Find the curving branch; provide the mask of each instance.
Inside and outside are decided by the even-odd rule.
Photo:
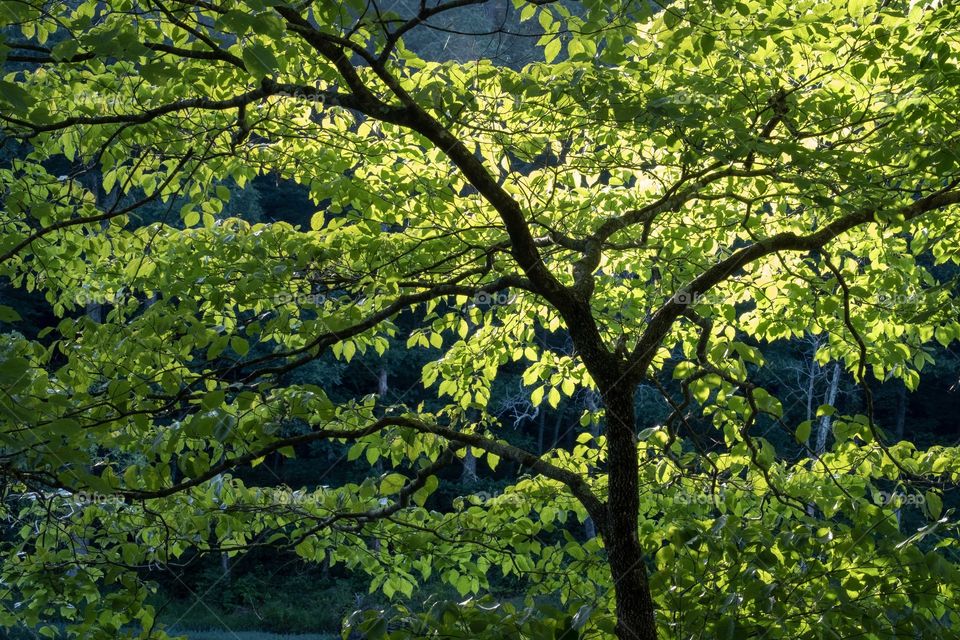
[[[510,239],[510,252],[536,292],[553,305],[563,317],[583,359],[595,377],[602,379],[608,378],[611,385],[618,376],[618,362],[607,348],[591,313],[588,299],[562,284],[546,266],[522,208],[460,139],[454,135],[413,99],[379,61],[358,46],[320,31],[293,9],[277,6],[276,11],[288,22],[288,28],[299,35],[336,68],[354,96],[357,110],[373,118],[399,125],[421,134],[448,157],[467,180],[498,213]],[[393,106],[378,98],[364,82],[347,54],[348,50],[366,62],[401,105]]]
[[[145,205],[159,197],[167,186],[176,178],[178,174],[193,156],[194,152],[190,150],[180,159],[175,167],[159,186],[155,189],[154,193],[126,207],[113,211],[109,211],[99,214],[68,219],[37,229],[0,256],[0,264],[10,259],[34,242],[55,231],[75,226],[108,221],[108,220],[125,215]]]
[[[594,493],[584,477],[554,464],[519,447],[474,433],[465,433],[449,427],[431,423],[409,416],[388,416],[379,419],[366,426],[354,429],[321,429],[308,433],[276,440],[254,451],[221,461],[198,475],[162,489],[152,490],[118,489],[113,493],[128,500],[144,500],[164,498],[194,488],[224,473],[287,447],[303,445],[322,440],[348,439],[355,440],[378,432],[392,426],[435,435],[455,444],[452,451],[469,445],[512,461],[548,478],[563,483],[582,504],[602,531],[605,523],[605,506]],[[47,476],[42,477],[8,469],[8,473],[75,493],[80,490]],[[416,480],[406,485],[408,495],[417,490],[430,474],[421,472]],[[395,510],[384,510],[383,515],[392,514]],[[378,514],[367,514],[372,518]]]
[[[684,288],[684,292],[692,297],[701,295],[740,272],[747,265],[770,255],[783,251],[800,251],[813,252],[821,250],[826,244],[848,231],[877,221],[879,210],[874,207],[866,207],[830,222],[818,231],[803,235],[790,232],[781,233],[757,241],[736,251],[729,256],[705,270]],[[638,380],[643,378],[658,346],[671,329],[675,320],[683,314],[687,304],[674,296],[655,312],[631,354],[630,378]],[[954,190],[960,181],[954,181],[941,190],[897,209],[894,213],[898,219],[909,221],[925,214],[960,202],[960,191]]]
[[[361,105],[352,95],[291,83],[281,83],[265,78],[260,82],[260,87],[226,99],[217,100],[201,97],[183,99],[154,107],[137,113],[114,114],[102,116],[75,116],[51,123],[37,124],[12,116],[0,114],[0,119],[18,126],[30,132],[25,138],[29,139],[41,133],[58,131],[77,126],[85,126],[119,124],[130,125],[145,124],[169,114],[191,110],[222,111],[241,108],[268,97],[287,95],[308,95],[317,101],[328,105],[360,110]]]
[[[722,179],[732,177],[755,177],[774,174],[774,169],[753,170],[730,167],[721,170],[722,163],[716,163],[692,175],[684,175],[659,198],[643,207],[628,211],[621,215],[607,220],[596,229],[582,244],[583,257],[574,265],[575,288],[588,298],[594,287],[593,274],[600,262],[603,248],[608,239],[618,232],[639,224],[643,225],[641,245],[645,244],[652,224],[657,215],[670,211],[678,211],[682,205],[698,197],[704,188]]]

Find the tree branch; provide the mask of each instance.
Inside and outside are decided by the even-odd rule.
[[[875,221],[878,210],[873,207],[867,207],[836,220],[817,231],[806,235],[784,232],[758,241],[741,249],[702,272],[684,290],[692,299],[705,293],[718,284],[732,277],[747,265],[769,255],[782,251],[819,251],[829,242],[849,230]],[[687,306],[673,295],[653,316],[631,355],[630,376],[635,379],[642,379],[658,346]],[[952,189],[959,183],[955,181],[939,191],[898,209],[895,213],[907,222],[928,212],[954,204],[960,203],[960,192]]]
[[[15,256],[22,250],[37,240],[57,230],[79,225],[102,222],[127,214],[159,197],[163,191],[173,180],[193,155],[192,149],[181,158],[176,166],[152,194],[128,206],[116,211],[108,211],[100,214],[64,220],[41,228],[33,232],[6,252],[0,256],[0,264]]]
[[[374,118],[399,125],[420,133],[444,153],[500,216],[511,242],[510,252],[539,295],[555,306],[565,321],[583,359],[594,376],[616,378],[617,361],[607,349],[591,312],[588,300],[562,284],[547,268],[520,206],[493,177],[480,160],[468,150],[465,144],[444,127],[409,95],[383,65],[365,51],[359,50],[349,42],[338,42],[335,37],[319,31],[291,8],[277,7],[278,13],[286,19],[291,29],[302,36],[317,51],[334,65],[356,98],[359,110]],[[399,101],[402,107],[392,107],[375,96],[362,80],[347,56],[345,46],[364,60]]]
[[[563,483],[583,505],[602,531],[605,520],[605,509],[584,478],[578,474],[555,465],[521,448],[480,435],[461,432],[452,428],[430,423],[408,416],[387,416],[379,419],[364,427],[346,430],[336,429],[322,429],[308,433],[276,440],[261,448],[243,455],[224,460],[196,476],[162,489],[152,490],[118,489],[115,494],[130,500],[140,500],[164,498],[200,485],[232,469],[249,463],[286,447],[297,446],[325,439],[356,439],[374,434],[389,426],[407,428],[422,433],[430,433],[464,446],[472,446],[522,465],[546,477]],[[78,489],[50,479],[42,479],[42,483],[75,493]],[[421,474],[421,482],[426,480],[426,475]],[[420,487],[410,489],[411,493]]]

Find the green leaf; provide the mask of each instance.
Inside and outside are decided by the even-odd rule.
[[[544,47],[544,58],[547,63],[552,63],[557,57],[560,52],[562,45],[562,43],[559,37],[555,37]]]
[[[225,397],[225,391],[218,389],[205,394],[202,400],[202,409],[207,410],[218,408],[223,404]]]
[[[11,307],[4,305],[0,305],[0,322],[5,322],[9,323],[18,321],[22,319],[20,315],[16,310]]]
[[[663,20],[666,27],[670,30],[672,30],[676,28],[680,22],[681,18],[680,10],[671,6],[663,10]]]
[[[710,33],[705,33],[701,35],[699,42],[700,49],[704,55],[708,55],[712,53],[715,47],[716,41],[716,37]]]
[[[545,391],[545,386],[540,386],[535,389],[531,394],[531,402],[535,408],[540,405],[542,401]]]
[[[942,513],[943,505],[942,500],[938,494],[932,490],[927,490],[924,495],[926,508],[931,518],[935,520],[939,519]]]
[[[412,497],[415,504],[419,506],[423,507],[430,495],[434,493],[439,485],[439,481],[436,476],[432,475],[426,478],[424,486],[415,492]]]
[[[388,628],[387,625],[387,621],[383,618],[377,618],[367,629],[364,635],[365,638],[369,638],[371,640],[380,640],[386,637]]]
[[[551,387],[548,393],[548,402],[551,407],[555,408],[558,406],[561,399],[561,395],[556,387]]]
[[[348,362],[350,362],[356,352],[356,344],[352,341],[347,341],[342,344],[342,352],[344,359]]]
[[[242,57],[243,61],[248,71],[258,79],[262,78],[271,74],[278,69],[279,64],[273,52],[267,47],[260,43],[254,43],[243,48]]]
[[[836,409],[832,406],[827,404],[823,404],[818,407],[816,413],[816,417],[830,416],[834,416]]]
[[[25,111],[34,104],[33,99],[30,93],[17,84],[2,80],[0,80],[0,100],[11,105],[18,111]]]
[[[240,356],[245,356],[249,351],[249,345],[248,341],[243,338],[239,336],[233,336],[230,340],[230,345],[233,350]]]
[[[391,473],[384,477],[380,484],[380,495],[387,496],[398,493],[406,484],[406,478],[402,475],[395,473]]]
[[[716,638],[724,640],[735,640],[736,638],[737,626],[736,619],[732,616],[727,615],[721,618],[716,627]]]

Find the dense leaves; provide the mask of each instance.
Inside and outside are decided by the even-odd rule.
[[[88,638],[166,638],[149,604],[148,568],[175,565],[189,556],[274,548],[362,573],[397,607],[357,613],[348,626],[374,637],[635,637],[617,576],[619,549],[639,542],[662,638],[956,637],[958,630],[957,519],[949,493],[960,477],[958,450],[891,442],[889,420],[873,411],[871,382],[897,378],[914,389],[933,349],[960,338],[953,274],[959,194],[957,6],[936,2],[675,2],[653,13],[646,3],[455,2],[408,7],[404,3],[122,0],[51,3],[37,1],[2,4],[0,116],[6,143],[23,148],[0,167],[0,272],[14,287],[44,295],[59,320],[31,338],[12,308],[0,306],[0,320],[12,327],[0,341],[0,451],[7,522],[0,621]],[[819,363],[838,362],[861,387],[863,411],[784,424],[784,401],[756,383],[769,345],[815,336]],[[578,394],[590,399],[574,446],[536,456],[506,441],[489,406],[493,385],[506,367],[520,367],[531,407],[554,406]],[[341,398],[327,381],[301,374],[320,358],[388,357],[390,348],[423,351],[430,406],[393,406],[377,395]],[[543,60],[507,66],[486,54],[467,61],[434,60],[417,35],[489,7],[537,38]],[[342,443],[347,460],[367,462],[370,472],[345,484],[298,490],[243,482],[240,472],[318,441]],[[441,467],[467,455],[493,468],[506,458],[524,473],[499,497],[458,500],[450,511],[431,506]],[[309,226],[256,220],[231,207],[231,195],[265,174],[299,183],[314,199]],[[663,424],[635,435],[623,411],[641,381],[661,390],[673,411]],[[529,601],[518,605],[486,596],[493,572],[522,579]],[[418,584],[435,577],[472,601],[461,605],[417,600]],[[822,423],[832,432],[832,450],[822,453],[805,446]],[[693,413],[713,422],[708,441],[685,426]],[[786,431],[802,451],[775,449],[769,430]],[[570,533],[589,518],[599,536]]]

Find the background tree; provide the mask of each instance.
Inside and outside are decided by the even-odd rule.
[[[681,2],[651,15],[647,2],[518,3],[519,19],[538,32],[543,61],[506,66],[485,58],[442,64],[417,55],[416,33],[449,27],[463,11],[485,24],[507,5],[480,0],[428,3],[120,0],[115,2],[5,3],[4,57],[19,68],[2,81],[4,134],[30,147],[0,170],[4,201],[0,264],[13,286],[42,291],[62,320],[33,339],[8,332],[3,352],[3,464],[15,526],[3,568],[14,613],[0,614],[4,623],[64,620],[82,637],[116,637],[134,619],[145,637],[163,637],[148,606],[144,567],[175,564],[186,553],[229,555],[269,546],[367,573],[387,597],[412,596],[418,580],[435,575],[464,593],[485,591],[492,567],[523,578],[529,595],[558,594],[562,607],[536,618],[470,609],[450,620],[442,608],[350,619],[369,635],[423,636],[465,623],[475,637],[496,637],[516,622],[519,635],[788,637],[957,635],[955,520],[941,493],[960,473],[956,449],[890,443],[874,414],[870,379],[899,378],[914,389],[932,339],[950,344],[960,333],[950,282],[937,267],[956,260],[957,129],[957,8],[938,2]],[[842,363],[863,389],[864,413],[832,418],[834,450],[814,458],[777,450],[763,432],[776,426],[807,442],[812,424],[786,425],[778,399],[752,380],[765,363],[758,346],[809,334],[827,337],[817,357]],[[574,441],[540,456],[503,440],[486,408],[499,370],[523,360],[532,405],[558,405],[584,387],[600,396]],[[422,368],[422,383],[437,392],[429,406],[387,406],[375,392],[334,399],[330,388],[292,378],[327,352],[347,363],[370,352],[385,355],[395,339],[439,355]],[[349,443],[347,458],[385,467],[357,481],[300,492],[248,484],[237,473],[324,439]],[[280,222],[255,225],[223,214],[232,189],[268,173],[306,185],[318,209],[307,229]],[[468,452],[494,469],[505,458],[527,473],[498,498],[443,511],[426,507],[441,468]],[[920,487],[926,524],[901,534],[894,501],[874,497],[906,481]],[[639,429],[635,395],[641,383],[660,389],[672,412],[661,424]],[[693,411],[709,417],[721,447],[679,438]],[[590,517],[599,539],[574,538],[567,524]],[[110,306],[99,320],[74,311],[93,296]],[[94,191],[81,178],[92,169],[101,177]],[[154,223],[136,223],[146,206]]]

